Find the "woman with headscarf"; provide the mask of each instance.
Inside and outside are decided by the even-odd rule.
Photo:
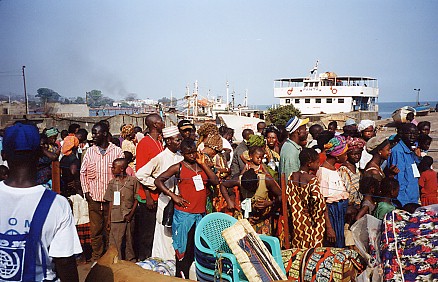
[[[274,177],[275,180],[277,178],[279,163],[280,159],[278,143],[278,130],[275,126],[271,125],[265,129],[265,133],[266,147],[265,145],[266,158],[264,159],[264,163],[275,172],[274,175],[270,174]]]
[[[61,173],[61,194],[66,197],[77,194],[82,194],[82,191],[80,181],[80,161],[77,156],[76,152],[79,145],[79,141],[77,137],[73,136],[68,136],[64,138],[64,142],[62,148],[62,152],[63,156],[60,161]]]
[[[390,144],[389,140],[385,137],[380,136],[378,137],[374,137],[370,139],[366,144],[366,149],[372,156],[371,160],[367,164],[364,171],[364,177],[372,177],[376,179],[380,182],[385,178],[385,174],[381,167],[382,163],[390,157],[391,151]],[[397,168],[392,168],[390,169],[394,170]]]
[[[56,141],[57,136],[59,132],[57,129],[52,127],[52,128],[45,130],[40,136],[41,153],[38,164],[37,179],[37,184],[46,185],[51,186],[48,184],[52,177],[52,162],[58,160],[60,152],[60,149]]]
[[[205,162],[208,167],[217,175],[219,179],[225,179],[228,175],[228,168],[224,157],[221,152],[222,152],[223,146],[222,139],[219,134],[211,134],[203,137],[203,148],[201,152],[205,157]],[[208,214],[214,211],[220,211],[221,207],[219,203],[220,202],[219,187],[216,185],[207,185],[207,199],[206,210]]]
[[[327,158],[323,163],[317,173],[317,176],[320,183],[321,191],[326,201],[327,207],[326,216],[326,235],[327,245],[341,248],[345,246],[344,226],[345,222],[345,215],[347,210],[349,194],[346,189],[345,185],[338,172],[335,165],[344,163],[347,159],[347,152],[348,146],[344,137],[339,135],[334,137],[325,145]]]
[[[349,192],[349,205],[359,208],[362,200],[362,196],[359,191],[359,183],[361,176],[360,172],[356,165],[360,160],[365,143],[361,138],[353,137],[348,137],[347,140],[348,147],[347,154],[347,160],[343,163],[339,169],[339,173],[346,186],[347,192]]]
[[[358,130],[360,134],[360,138],[361,138],[366,142],[376,135],[375,132],[375,122],[371,120],[361,120],[358,126]],[[367,151],[365,145],[361,158],[359,162],[359,169],[364,170],[366,165],[370,161],[372,157]]]
[[[134,126],[131,124],[127,124],[122,127],[121,136],[123,139],[122,145],[121,147],[123,151],[127,151],[132,153],[133,157],[131,162],[128,164],[135,172],[135,166],[136,150],[135,135]]]

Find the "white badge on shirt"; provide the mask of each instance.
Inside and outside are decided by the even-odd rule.
[[[201,175],[197,175],[192,177],[193,181],[194,182],[196,191],[200,191],[204,190],[204,186],[203,181]]]
[[[120,192],[118,191],[114,191],[113,205],[120,205]]]
[[[414,177],[420,177],[420,174],[416,164],[414,163],[413,162],[412,167]]]

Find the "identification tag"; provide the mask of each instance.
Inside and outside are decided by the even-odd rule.
[[[204,186],[203,181],[201,175],[197,175],[192,177],[193,181],[194,182],[196,191],[201,191],[205,189]]]
[[[420,173],[416,164],[414,163],[413,162],[412,167],[414,177],[420,177]]]
[[[118,191],[114,191],[113,205],[120,205],[120,192]]]

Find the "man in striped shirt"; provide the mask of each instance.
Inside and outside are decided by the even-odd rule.
[[[92,259],[97,260],[102,256],[107,245],[108,237],[104,229],[108,214],[108,206],[103,199],[109,182],[113,177],[111,170],[112,163],[115,159],[124,157],[122,149],[113,144],[108,142],[109,128],[105,123],[99,122],[92,127],[92,137],[95,144],[86,151],[81,167],[80,174],[82,189],[88,203],[89,211],[91,237],[93,250]]]

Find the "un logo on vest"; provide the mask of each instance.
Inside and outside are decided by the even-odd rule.
[[[0,249],[0,279],[3,281],[22,281],[23,270],[24,252],[24,248],[13,249],[5,248],[4,247]]]

